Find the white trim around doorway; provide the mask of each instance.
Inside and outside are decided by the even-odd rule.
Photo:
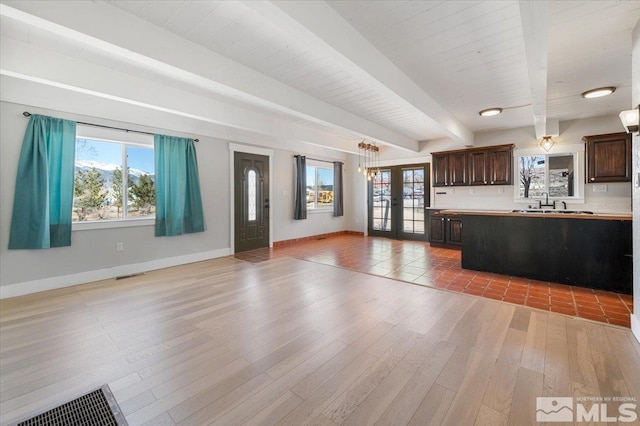
[[[235,255],[235,210],[234,187],[234,158],[235,152],[239,152],[267,156],[269,157],[269,200],[273,200],[272,194],[273,180],[272,176],[273,172],[273,162],[274,150],[247,145],[229,143],[230,159],[230,204],[230,224],[229,228],[230,232],[230,253]],[[273,219],[272,210],[269,213],[269,248],[273,247]]]

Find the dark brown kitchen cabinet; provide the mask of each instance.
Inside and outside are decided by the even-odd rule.
[[[453,246],[462,246],[462,217],[456,216],[447,215],[445,227],[446,231],[446,244]]]
[[[469,152],[469,181],[470,185],[485,185],[488,183],[489,167],[489,163],[488,152],[484,150],[474,151]]]
[[[441,215],[435,216],[429,216],[430,232],[430,238],[429,240],[431,244],[445,244],[445,216]]]
[[[489,162],[489,179],[490,177],[489,183],[492,185],[511,185],[512,183],[513,145],[497,147],[488,150]]]
[[[434,187],[439,186],[444,186],[448,185],[449,180],[448,175],[448,154],[433,154],[432,159],[432,168],[433,172],[432,183]]]
[[[623,132],[618,133],[586,136],[582,140],[586,142],[586,164],[587,174],[586,179],[587,183],[614,182],[631,182],[631,135]]]
[[[467,172],[467,153],[464,151],[454,151],[443,153],[435,153],[432,155],[433,171],[432,181],[434,187],[443,186],[453,186],[468,185]]]
[[[512,177],[513,145],[501,145],[463,150],[433,153],[433,186],[490,185],[512,185]]]
[[[449,166],[449,184],[455,186],[466,185],[468,184],[467,175],[467,153],[463,151],[464,152],[457,152],[449,154],[448,158]]]
[[[460,249],[462,245],[462,216],[443,214],[438,209],[431,209],[429,213],[429,228],[430,232],[429,237],[430,244],[437,247],[452,248]]]

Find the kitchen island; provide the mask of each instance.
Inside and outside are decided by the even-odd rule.
[[[631,215],[619,214],[528,213],[491,211],[443,210],[442,214],[454,214],[462,216],[463,229],[462,244],[462,268],[508,275],[630,294],[632,290],[632,227]]]

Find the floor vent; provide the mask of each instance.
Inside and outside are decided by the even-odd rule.
[[[103,387],[27,420],[17,423],[17,426],[126,426],[128,425],[115,400],[108,386],[104,385]]]
[[[145,273],[143,272],[141,273],[137,273],[125,275],[115,277],[115,280],[119,280],[129,278],[145,275]]]

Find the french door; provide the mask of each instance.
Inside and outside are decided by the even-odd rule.
[[[426,213],[429,206],[430,171],[429,164],[398,166],[381,168],[378,174],[368,184],[368,235],[381,236],[390,238],[408,240],[427,240]]]

